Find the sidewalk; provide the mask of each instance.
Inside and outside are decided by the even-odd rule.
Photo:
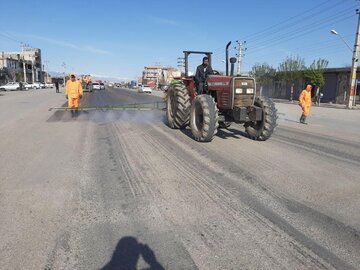
[[[321,103],[320,106],[316,105],[313,103],[312,107],[317,107],[322,108],[320,107],[326,108],[343,109],[347,109],[345,104],[337,104],[325,103]],[[295,100],[292,102],[288,100],[282,99],[273,99],[272,97],[272,99],[275,103],[279,103],[290,104],[297,105],[298,107],[298,102],[299,101]],[[354,106],[351,108],[354,110],[360,110],[360,104],[358,104]]]

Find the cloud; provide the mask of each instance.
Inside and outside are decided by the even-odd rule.
[[[64,41],[50,38],[41,36],[33,35],[25,35],[28,37],[40,40],[63,47],[84,51],[92,53],[105,55],[109,55],[112,53],[111,52],[104,50],[96,48],[90,45],[79,45]]]
[[[147,17],[152,21],[156,23],[165,25],[174,26],[178,26],[179,24],[178,22],[164,18],[162,18],[152,16]]]

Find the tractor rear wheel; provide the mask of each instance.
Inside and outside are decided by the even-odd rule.
[[[176,84],[168,89],[166,99],[167,108],[166,113],[169,127],[176,129],[182,129],[189,125],[190,109],[191,106],[189,94],[185,85],[181,84]]]
[[[262,108],[263,112],[263,118],[261,121],[251,122],[245,123],[245,127],[247,133],[251,139],[261,141],[265,141],[270,138],[276,126],[277,114],[277,110],[276,110],[274,102],[269,99],[265,97],[256,97],[254,103],[255,106]]]
[[[205,142],[210,142],[216,134],[219,126],[219,119],[217,106],[213,98],[209,95],[203,94],[204,95],[199,95],[195,97],[192,103],[190,115],[190,124],[191,130],[195,140]]]

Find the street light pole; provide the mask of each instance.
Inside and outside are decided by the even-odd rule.
[[[344,38],[343,38],[341,34],[339,33],[334,29],[330,31],[332,34],[337,35],[339,36],[342,41],[343,41],[350,51],[351,52],[353,52],[352,48],[351,48]]]
[[[358,9],[356,11],[358,15],[358,19],[357,30],[355,38],[354,48],[352,60],[352,65],[350,77],[350,85],[348,101],[347,108],[351,109],[353,107],[354,103],[355,88],[356,82],[357,67],[358,63],[359,54],[360,34],[360,13]]]

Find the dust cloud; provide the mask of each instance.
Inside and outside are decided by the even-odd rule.
[[[76,120],[91,121],[96,123],[105,124],[120,121],[139,123],[143,124],[160,123],[165,122],[165,113],[161,111],[155,111],[157,110],[149,111],[128,111],[106,110],[102,111],[99,110],[95,111],[81,111],[78,116]]]

